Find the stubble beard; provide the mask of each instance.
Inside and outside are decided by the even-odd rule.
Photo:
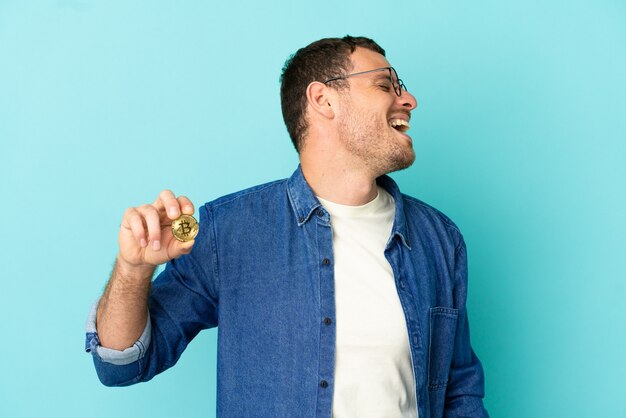
[[[368,169],[377,177],[381,175],[411,167],[415,159],[415,153],[411,145],[407,145],[405,141],[392,132],[387,124],[383,124],[375,115],[371,114],[351,112],[343,120],[340,124],[340,136],[346,149],[354,156],[361,160]]]

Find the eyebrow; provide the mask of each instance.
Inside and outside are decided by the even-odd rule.
[[[390,77],[388,72],[381,72],[380,74],[376,74],[372,79],[378,81],[381,79],[384,79],[391,82]]]

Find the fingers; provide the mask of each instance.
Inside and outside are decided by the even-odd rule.
[[[185,196],[179,196],[178,198],[178,202],[180,206],[182,209],[182,213],[184,214],[191,215],[193,214],[195,210],[193,205],[191,201]]]
[[[171,229],[172,220],[177,219],[182,214],[192,215],[195,209],[190,200],[184,196],[176,197],[171,190],[163,190],[153,204],[145,204],[141,206],[128,208],[124,214],[119,234],[120,256],[129,263],[136,265],[158,265],[184,254],[190,253],[195,241],[181,242],[174,239]]]
[[[151,244],[154,251],[159,251],[161,247],[161,225],[159,213],[157,209],[154,206],[146,204],[136,209],[143,218],[148,231],[148,240]]]
[[[150,205],[144,205],[137,208],[131,208],[127,209],[122,226],[131,230],[133,236],[138,244],[143,248],[147,247],[149,241],[152,245],[152,248],[156,251],[160,250],[161,232],[161,228],[158,210]]]
[[[195,210],[194,206],[190,200],[185,196],[176,197],[172,191],[167,189],[162,191],[152,205],[145,204],[136,208],[128,208],[123,218],[127,223],[126,227],[132,231],[133,236],[138,244],[143,248],[147,247],[149,243],[154,251],[159,251],[161,247],[162,239],[161,233],[164,219],[176,220],[181,214],[187,214],[192,215]],[[167,217],[162,219],[163,214]]]
[[[181,196],[177,198],[172,191],[166,189],[161,192],[153,204],[158,210],[163,210],[169,219],[173,220],[178,218],[182,213],[187,214],[193,214],[194,210],[193,204],[191,202],[187,197]]]
[[[190,240],[192,241],[183,242],[179,243],[179,247],[181,255],[182,254],[186,254],[190,253],[192,249],[195,242],[195,240]]]
[[[125,214],[123,219],[122,226],[126,228],[131,230],[132,234],[139,245],[143,248],[147,246],[146,236],[146,232],[144,226],[143,218],[140,214],[137,209],[133,208],[128,208]]]

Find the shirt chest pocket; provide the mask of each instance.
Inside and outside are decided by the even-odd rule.
[[[444,389],[447,384],[453,354],[456,329],[458,317],[458,309],[442,307],[435,307],[430,309],[429,361],[428,386],[430,391]]]

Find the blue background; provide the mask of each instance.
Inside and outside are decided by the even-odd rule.
[[[443,210],[461,227],[467,241],[470,269],[469,307],[473,344],[486,369],[486,404],[493,417],[626,417],[626,291],[624,267],[626,244],[626,3],[622,1],[378,1],[312,2],[106,1],[0,1],[0,211],[1,227],[0,356],[0,417],[206,417],[215,415],[215,330],[200,333],[174,368],[148,383],[121,389],[101,387],[83,347],[83,327],[89,307],[102,291],[116,253],[118,227],[124,208],[152,201],[164,187],[189,196],[197,205],[241,188],[290,175],[298,162],[282,121],[278,94],[280,69],[288,55],[312,41],[325,36],[368,35],[380,43],[419,104],[411,123],[417,158],[413,168],[393,175],[403,190]]]

